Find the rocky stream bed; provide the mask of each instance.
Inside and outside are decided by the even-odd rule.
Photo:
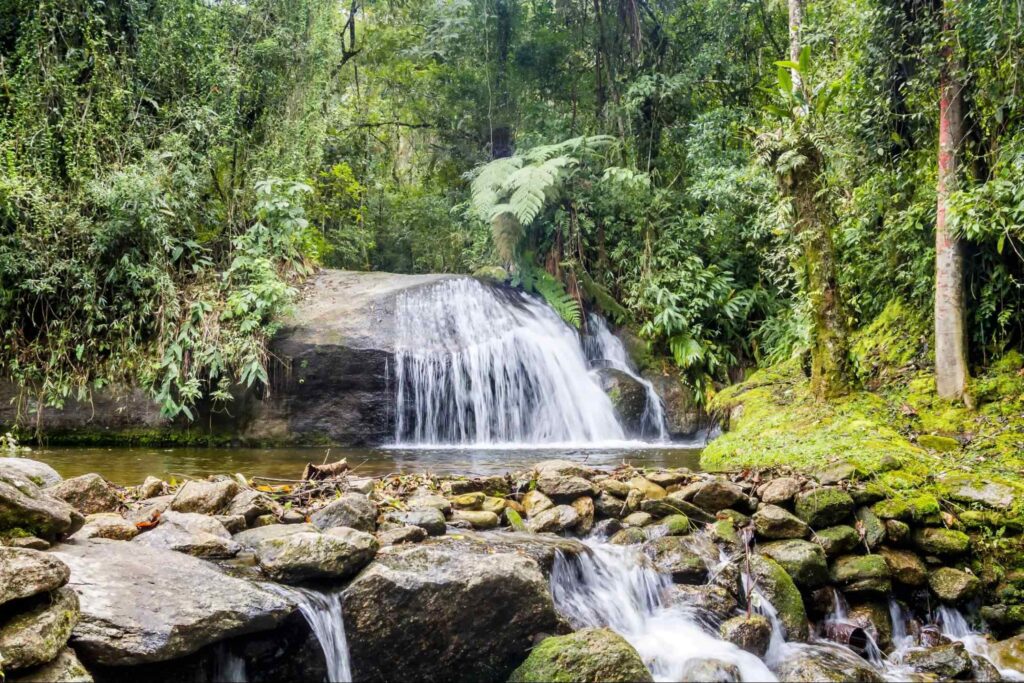
[[[94,473],[65,480],[46,464],[23,458],[1,458],[0,480],[0,667],[7,681],[250,680],[642,681],[829,680],[1024,680],[1024,576],[985,571],[987,538],[1022,532],[999,523],[1000,492],[979,498],[976,516],[956,515],[928,496],[897,500],[852,479],[852,469],[838,466],[813,478],[782,469],[713,474],[677,469],[593,469],[577,462],[548,460],[527,471],[483,478],[399,475],[368,479],[348,470],[322,479],[271,482],[227,476],[170,483],[152,477],[135,487],[116,487]]]

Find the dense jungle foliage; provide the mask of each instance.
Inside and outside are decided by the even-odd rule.
[[[188,416],[201,395],[227,401],[233,384],[266,381],[268,339],[300,282],[316,265],[390,271],[487,273],[540,293],[575,326],[585,304],[634,329],[677,365],[702,396],[734,368],[803,357],[828,324],[845,350],[844,331],[868,324],[895,298],[930,316],[934,289],[940,97],[944,69],[954,65],[965,131],[957,146],[959,180],[948,198],[948,221],[963,244],[968,348],[975,368],[1022,344],[1024,256],[1024,4],[1019,0],[807,0],[793,53],[786,5],[764,0],[0,0],[0,374],[53,405],[116,381],[140,382],[158,397],[166,414]],[[822,307],[841,300],[830,322],[820,318]],[[834,370],[857,382],[841,362]]]

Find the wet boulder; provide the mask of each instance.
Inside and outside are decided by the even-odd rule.
[[[0,605],[14,600],[18,600],[55,590],[66,584],[69,578],[70,570],[63,562],[49,554],[29,549],[21,549],[0,546]]]
[[[884,547],[878,551],[888,565],[893,580],[904,585],[915,587],[924,585],[927,580],[927,568],[919,556],[911,551]]]
[[[891,589],[891,574],[885,559],[879,555],[845,555],[838,558],[833,562],[831,570],[833,580],[842,586],[845,592],[859,594],[865,594],[886,595]]]
[[[780,565],[770,558],[753,554],[750,558],[750,569],[760,591],[776,610],[784,628],[788,640],[806,641],[809,633],[807,616],[801,593],[790,576]]]
[[[551,532],[559,532],[571,529],[579,523],[580,517],[576,510],[571,505],[559,505],[543,511],[530,518],[527,524],[528,529],[534,533]]]
[[[743,615],[731,618],[721,624],[719,631],[722,638],[734,644],[738,647],[758,657],[763,657],[767,651],[771,636],[771,625],[766,617],[755,614],[749,616]]]
[[[797,585],[806,589],[811,589],[820,587],[829,581],[829,573],[824,552],[819,545],[799,539],[789,539],[758,545],[758,552],[774,560],[786,571]]]
[[[344,579],[354,575],[374,558],[379,546],[378,541],[370,534],[346,527],[333,527],[325,533],[305,532],[265,540],[258,545],[255,552],[258,565],[265,574],[276,581],[295,583],[315,579]]]
[[[665,599],[666,603],[672,605],[679,605],[696,610],[701,617],[712,624],[721,623],[734,614],[738,607],[737,599],[731,592],[721,586],[709,584],[700,585],[674,584],[667,589]]]
[[[116,489],[108,482],[99,475],[92,473],[68,479],[46,489],[46,493],[56,498],[63,500],[71,505],[83,515],[114,511],[120,506],[121,502]]]
[[[133,524],[117,513],[96,513],[87,516],[83,527],[73,537],[76,541],[91,538],[104,538],[114,540],[131,540],[139,534],[139,529]]]
[[[532,650],[526,660],[514,671],[509,679],[510,683],[544,683],[557,680],[580,681],[601,681],[625,683],[652,681],[652,677],[637,652],[624,638],[607,628],[591,628],[565,635],[546,638]]]
[[[775,672],[781,681],[791,681],[795,683],[835,682],[876,683],[884,680],[880,673],[851,652],[844,652],[835,648],[817,647],[805,647],[788,653],[775,667]]]
[[[763,506],[752,516],[752,520],[755,532],[759,538],[771,540],[786,539],[799,539],[806,538],[810,530],[807,524],[786,510],[776,505],[769,504]]]
[[[644,543],[642,550],[649,557],[660,572],[670,575],[675,583],[701,584],[707,579],[708,571],[707,567],[700,555],[691,549],[685,538],[674,536],[664,536]]]
[[[453,522],[464,522],[469,524],[472,528],[481,530],[494,528],[498,526],[500,522],[498,515],[491,511],[481,510],[457,510],[453,512]]]
[[[1024,671],[1024,633],[1015,636],[999,642],[991,646],[990,653],[993,660],[999,667],[1013,669],[1019,671]]]
[[[175,551],[207,559],[216,559],[233,557],[240,551],[240,547],[234,540],[222,523],[211,517],[195,513],[166,512],[160,519],[157,527],[142,534],[133,539],[133,544]]]
[[[31,608],[16,615],[0,625],[0,652],[3,656],[3,668],[8,671],[33,667],[53,660],[64,648],[79,618],[79,601],[75,591],[65,586],[35,599]]]
[[[570,502],[582,496],[592,496],[596,491],[594,484],[590,481],[580,476],[560,473],[552,470],[542,470],[537,480],[537,490],[555,502]]]
[[[180,487],[171,502],[170,509],[176,512],[187,513],[196,513],[210,515],[220,514],[228,508],[238,492],[238,485],[234,480],[208,481],[194,480],[188,481]]]
[[[648,394],[645,386],[634,377],[620,369],[610,368],[601,368],[596,371],[601,388],[608,395],[620,424],[627,435],[636,436],[642,435],[647,409]]]
[[[50,541],[58,537],[73,533],[83,526],[84,517],[68,503],[47,494],[35,484],[19,474],[9,475],[0,473],[0,532],[17,529]]]
[[[350,492],[344,494],[313,514],[310,519],[314,526],[322,530],[334,527],[347,527],[366,532],[373,532],[376,528],[377,509],[375,504],[365,495]]]
[[[247,489],[236,494],[224,510],[223,514],[229,516],[242,516],[247,526],[252,525],[258,517],[269,514],[279,514],[282,510],[282,506],[274,501],[264,494],[258,491]]]
[[[972,671],[972,661],[963,643],[957,641],[921,649],[915,649],[908,651],[904,657],[904,662],[922,672],[932,674],[943,680],[958,678]]]
[[[860,543],[860,537],[857,531],[852,526],[844,525],[840,525],[816,531],[812,536],[812,540],[822,547],[827,557],[831,558],[854,550]]]
[[[447,681],[505,680],[527,655],[536,634],[553,632],[558,623],[547,581],[537,562],[526,556],[482,543],[447,542],[440,538],[413,545],[390,546],[381,550],[375,559],[345,590],[343,607],[354,675],[357,680],[374,681],[408,680]]]
[[[320,531],[310,524],[270,524],[239,532],[233,535],[232,539],[244,549],[253,550],[263,541],[276,538],[280,538],[303,532],[316,532]]]
[[[734,664],[713,658],[694,658],[687,661],[684,665],[680,680],[695,683],[737,683],[743,680],[739,667]]]
[[[170,660],[192,653],[207,645],[234,636],[272,629],[296,608],[291,602],[249,581],[224,574],[213,564],[182,553],[125,542],[93,539],[85,542],[58,546],[52,553],[71,568],[70,586],[79,594],[81,615],[74,632],[73,646],[86,662],[118,666]]]
[[[159,496],[166,495],[169,489],[168,484],[159,478],[154,476],[147,476],[141,485],[140,484],[136,491],[137,498],[141,500],[153,498]]]
[[[440,536],[446,534],[446,519],[441,510],[435,507],[421,507],[405,511],[393,511],[386,514],[385,519],[390,522],[416,526],[424,530],[430,536]]]

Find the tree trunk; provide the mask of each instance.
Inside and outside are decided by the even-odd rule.
[[[789,0],[788,5],[789,15],[790,61],[798,64],[801,50],[801,35],[803,12],[803,0]],[[801,75],[794,69],[792,72],[792,80],[794,91],[798,91],[801,87]]]
[[[946,41],[940,78],[940,106],[936,231],[935,314],[935,352],[937,393],[942,399],[970,401],[967,392],[968,375],[964,293],[964,269],[963,248],[959,239],[951,233],[948,223],[948,200],[957,187],[960,149],[964,138],[963,113],[963,85],[961,81],[961,66],[951,41],[955,30],[950,4],[954,0],[944,0]]]

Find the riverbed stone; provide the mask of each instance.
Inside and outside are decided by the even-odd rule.
[[[990,647],[990,653],[993,660],[999,667],[1013,669],[1019,671],[1024,671],[1024,632],[1013,637],[997,642]]]
[[[546,683],[552,681],[603,681],[625,683],[652,681],[651,675],[635,649],[621,636],[607,628],[588,628],[567,635],[547,637],[532,650],[526,660],[514,671],[509,679],[509,683]]]
[[[609,538],[609,543],[616,545],[634,545],[643,543],[647,541],[647,537],[642,528],[638,527],[627,527],[617,532]]]
[[[576,533],[582,535],[586,535],[592,530],[595,520],[596,510],[593,498],[589,496],[581,496],[572,502],[571,506],[576,512],[579,518],[575,528]]]
[[[954,605],[963,603],[977,596],[981,589],[981,581],[975,576],[966,572],[950,567],[941,567],[928,574],[928,585],[938,598],[945,603]]]
[[[779,477],[772,480],[761,488],[759,496],[763,503],[774,505],[783,505],[790,502],[801,490],[801,486],[800,481],[792,477]]]
[[[863,533],[863,540],[867,547],[872,551],[876,550],[885,540],[886,536],[886,532],[884,524],[870,508],[865,506],[857,509],[855,515],[858,527]]]
[[[924,563],[916,553],[908,550],[883,547],[879,549],[878,554],[883,557],[889,567],[892,579],[898,583],[908,586],[916,587],[924,585],[927,580],[927,569]]]
[[[537,562],[529,557],[480,542],[438,539],[414,545],[392,546],[382,549],[375,560],[343,591],[343,606],[354,677],[363,681],[417,680],[504,681],[527,656],[534,634],[554,632],[559,620],[554,608],[547,581]]]
[[[610,477],[607,477],[596,482],[599,489],[617,498],[625,499],[629,494],[632,489],[629,483],[618,480]]]
[[[484,492],[480,491],[476,491],[454,496],[450,499],[451,507],[455,510],[481,510],[486,496]]]
[[[590,481],[580,476],[560,473],[550,470],[542,470],[536,481],[537,489],[555,502],[570,502],[581,496],[593,496],[596,492],[594,484]]]
[[[912,497],[888,498],[875,503],[871,508],[880,519],[895,519],[907,523],[919,522],[939,512],[939,505],[937,499],[932,494],[922,494]]]
[[[268,514],[278,514],[282,512],[281,505],[274,501],[265,494],[251,489],[241,491],[231,499],[223,514],[229,516],[239,515],[243,517],[246,525],[251,525],[260,516]]]
[[[601,491],[594,500],[596,514],[601,517],[606,518],[619,518],[626,513],[624,500],[616,497],[606,492]]]
[[[0,533],[15,529],[51,541],[60,536],[71,534],[78,530],[84,523],[84,517],[69,504],[46,493],[31,481],[19,474],[0,474]]]
[[[852,515],[854,508],[854,501],[846,491],[836,487],[821,487],[796,495],[795,510],[797,516],[811,527],[817,529],[836,525],[849,519]]]
[[[559,505],[542,511],[530,518],[527,524],[527,528],[534,533],[566,531],[576,526],[579,521],[579,516],[575,509],[568,505]]]
[[[646,499],[641,502],[640,509],[657,517],[662,517],[674,514],[684,514],[693,522],[704,524],[713,524],[716,520],[715,515],[683,499],[678,490],[661,499]]]
[[[732,616],[739,606],[736,597],[729,591],[721,586],[710,584],[699,585],[681,584],[673,584],[665,590],[665,602],[670,605],[677,605],[696,610],[704,619],[712,624],[719,624]]]
[[[679,514],[675,514],[663,518],[656,523],[649,526],[646,533],[652,538],[656,538],[662,536],[683,536],[689,534],[692,530],[692,526],[689,520],[685,515]]]
[[[539,476],[547,474],[552,475],[576,476],[589,479],[593,476],[593,472],[584,465],[570,460],[562,459],[550,459],[536,463],[533,467],[533,471]]]
[[[376,530],[377,507],[366,495],[350,492],[346,492],[312,515],[310,520],[313,525],[322,530],[334,527],[347,527],[370,533]]]
[[[0,626],[0,652],[3,656],[4,670],[17,670],[36,666],[53,660],[66,645],[79,617],[79,604],[78,597],[74,590],[65,586],[35,600],[31,608],[12,617]]]
[[[554,502],[540,491],[532,490],[523,495],[522,504],[528,517],[532,517],[544,511],[554,507]]]
[[[741,488],[732,482],[719,478],[714,478],[705,482],[694,494],[690,502],[709,512],[715,512],[728,508],[741,507],[746,509],[749,505],[749,499]]]
[[[886,650],[892,645],[892,636],[893,628],[888,604],[880,600],[870,600],[862,602],[854,602],[849,605],[847,615],[848,621],[864,629],[881,649]]]
[[[831,572],[833,580],[844,587],[844,592],[859,594],[887,594],[891,589],[890,571],[886,560],[880,555],[845,555],[837,558],[833,561]]]
[[[422,527],[409,525],[378,532],[376,537],[380,546],[397,545],[407,543],[417,543],[429,537],[427,533]]]
[[[809,632],[805,607],[799,590],[791,577],[780,565],[770,558],[757,554],[750,556],[750,569],[759,589],[775,608],[789,640],[804,641],[808,638]]]
[[[828,582],[829,576],[825,553],[819,545],[799,539],[788,539],[759,545],[756,551],[776,561],[791,577],[798,586],[807,589],[817,588]]]
[[[121,502],[116,490],[113,486],[99,475],[93,473],[67,479],[53,486],[46,489],[46,493],[56,498],[63,500],[71,505],[83,515],[114,511],[120,506]]]
[[[645,527],[653,521],[653,516],[647,512],[637,511],[630,514],[622,518],[622,524],[627,527]]]
[[[170,505],[170,509],[176,512],[187,513],[196,513],[209,515],[220,514],[227,508],[238,493],[239,486],[235,481],[228,479],[217,481],[191,480],[186,482],[179,488]]]
[[[95,681],[70,647],[64,647],[53,660],[32,668],[19,671],[7,679],[11,683],[91,683]]]
[[[243,515],[215,515],[211,517],[221,523],[228,532],[232,534],[238,533],[247,529],[249,525],[246,519]]]
[[[936,555],[943,557],[954,557],[962,555],[969,549],[970,539],[965,533],[953,529],[937,528],[919,528],[913,532],[912,539],[915,546],[924,553]]]
[[[708,569],[700,555],[691,549],[687,539],[675,536],[664,536],[644,543],[642,550],[652,561],[659,572],[670,575],[674,583],[701,584],[706,580],[708,575]]]
[[[169,489],[168,484],[161,479],[157,477],[150,475],[143,482],[136,491],[138,499],[143,500],[167,494]]]
[[[856,529],[848,525],[838,525],[816,531],[812,536],[811,540],[821,546],[827,557],[831,558],[854,550],[860,544],[860,537]]]
[[[780,680],[797,683],[815,683],[819,682],[838,683],[848,682],[861,683],[879,683],[884,680],[881,674],[863,660],[852,653],[845,655],[836,649],[816,648],[812,647],[788,652],[775,667],[775,672]]]
[[[969,481],[952,487],[948,494],[949,498],[964,503],[981,505],[992,509],[1005,510],[1011,508],[1017,494],[1013,488],[1007,485],[996,482],[981,482]]]
[[[738,667],[734,664],[719,659],[698,657],[690,659],[684,664],[680,680],[695,683],[737,683],[743,680]]]
[[[66,565],[52,555],[35,550],[0,546],[0,605],[13,601],[56,590],[67,583],[71,571]]]
[[[85,520],[85,525],[73,537],[76,541],[91,538],[105,538],[115,540],[129,541],[139,535],[140,531],[136,525],[130,522],[117,513],[98,513],[88,515]]]
[[[232,536],[232,540],[239,544],[243,549],[254,550],[259,544],[265,540],[284,537],[303,532],[319,532],[317,528],[310,524],[287,525],[283,524],[270,524],[238,532]]]
[[[196,513],[182,513],[170,511],[161,516],[157,527],[137,536],[131,543],[157,548],[167,549],[207,559],[229,558],[237,554],[241,548],[224,526],[214,518]]]
[[[893,519],[884,520],[887,542],[892,545],[901,545],[909,538],[910,532],[910,528],[908,524],[902,521]]]
[[[481,510],[493,513],[499,517],[501,517],[507,504],[504,498],[492,496],[486,496],[481,506]]]
[[[629,480],[628,484],[631,490],[638,491],[647,500],[657,500],[667,497],[667,492],[664,488],[640,475]]]
[[[73,646],[86,662],[118,666],[170,660],[192,653],[207,645],[230,637],[271,629],[295,610],[293,603],[249,581],[226,575],[213,564],[182,553],[130,543],[92,538],[86,542],[58,546],[52,553],[71,568],[70,586],[78,593],[81,604],[81,617],[74,633]]]
[[[689,482],[694,476],[693,472],[686,468],[677,468],[675,469],[659,470],[645,473],[644,478],[666,489],[672,486],[677,486]]]
[[[447,515],[451,513],[452,507],[451,502],[446,498],[423,489],[419,489],[406,502],[409,508],[414,510],[417,509],[432,508],[440,511],[443,515]]]
[[[758,537],[771,540],[778,539],[801,539],[806,537],[810,531],[807,524],[788,511],[776,505],[769,504],[761,507],[752,517],[754,529]]]
[[[596,522],[592,530],[592,535],[598,538],[609,539],[623,529],[620,519],[608,518]]]
[[[379,546],[377,540],[368,533],[345,527],[331,527],[326,533],[304,532],[262,541],[255,550],[257,563],[265,574],[276,581],[295,583],[316,579],[343,579],[353,576],[374,558]]]
[[[757,614],[735,616],[722,623],[719,630],[721,637],[748,652],[758,657],[763,657],[767,651],[771,635],[771,625],[767,618]]]
[[[446,534],[446,520],[444,514],[435,507],[423,507],[404,511],[393,511],[386,514],[385,520],[405,525],[411,525],[422,528],[430,536],[440,536]]]
[[[9,475],[26,479],[33,483],[37,486],[44,489],[58,484],[63,480],[59,473],[48,464],[27,458],[13,457],[0,457],[0,475]]]
[[[454,510],[452,520],[468,522],[474,529],[491,529],[497,527],[500,522],[498,515],[491,511],[479,510]]]
[[[922,649],[913,649],[904,654],[904,662],[909,665],[925,673],[933,674],[943,680],[958,678],[972,670],[972,663],[963,643],[956,641]]]

